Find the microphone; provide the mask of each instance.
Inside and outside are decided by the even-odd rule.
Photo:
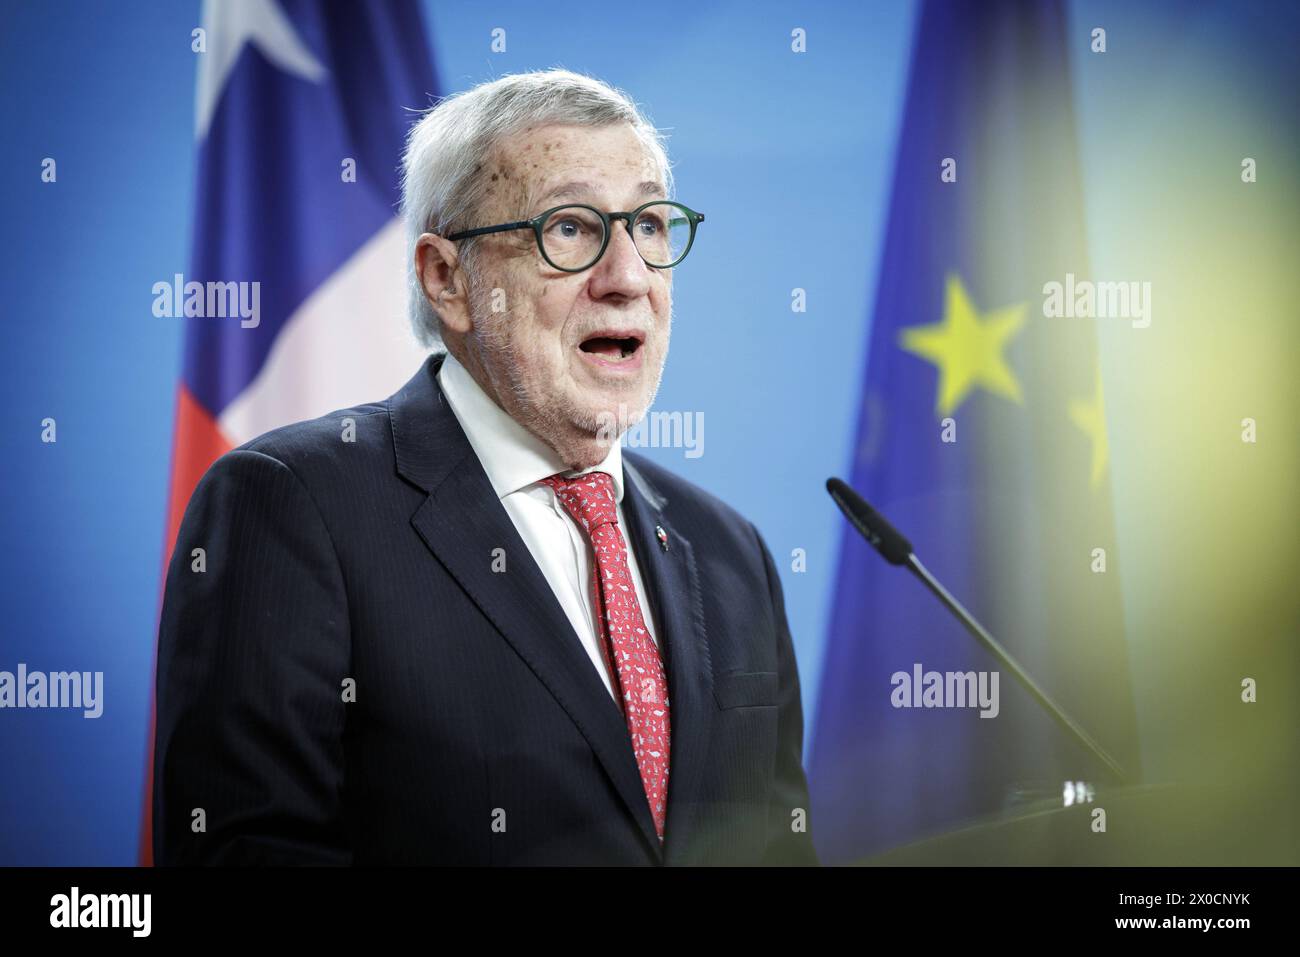
[[[1089,734],[1046,694],[1026,671],[928,570],[915,555],[912,544],[850,486],[838,478],[832,477],[826,481],[827,491],[853,526],[890,564],[908,567],[980,644],[996,658],[1049,714],[1087,750],[1106,766],[1120,783],[1128,783],[1128,777],[1122,768]]]

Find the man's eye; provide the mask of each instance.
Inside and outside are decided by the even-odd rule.
[[[563,219],[552,223],[551,232],[559,238],[566,239],[578,238],[584,234],[587,230],[586,224],[576,219]]]
[[[643,235],[648,236],[655,236],[662,232],[664,228],[663,224],[658,218],[652,217],[643,217],[638,221],[637,226]]]

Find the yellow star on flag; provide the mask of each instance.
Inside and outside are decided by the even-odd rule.
[[[1068,413],[1070,418],[1089,438],[1092,446],[1090,484],[1092,488],[1096,488],[1104,477],[1108,459],[1108,440],[1105,419],[1104,399],[1100,367],[1098,365],[1093,396],[1087,400],[1074,399],[1069,402]]]
[[[959,277],[950,274],[946,280],[944,317],[941,323],[900,329],[899,343],[902,348],[935,364],[939,370],[939,386],[936,401],[936,412],[940,418],[956,410],[976,387],[1018,402],[1022,401],[1020,385],[1003,357],[1003,350],[1008,341],[1022,328],[1026,320],[1026,304],[1020,304],[981,314],[974,307]]]

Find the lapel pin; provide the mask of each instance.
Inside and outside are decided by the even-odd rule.
[[[668,537],[666,532],[661,525],[656,525],[655,530],[656,536],[662,548],[665,552],[668,550]]]

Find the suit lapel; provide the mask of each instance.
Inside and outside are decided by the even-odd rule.
[[[421,539],[565,710],[587,740],[635,820],[653,854],[662,854],[622,714],[594,669],[573,627],[497,496],[435,379],[442,357],[432,357],[389,403],[398,473],[429,494],[410,520]],[[499,574],[491,569],[493,549],[504,548],[508,571]],[[673,822],[671,801],[671,770],[669,822]],[[676,686],[670,682],[670,694],[677,696]]]
[[[623,507],[637,559],[659,619],[659,641],[667,650],[671,736],[670,766],[665,844],[666,864],[683,863],[699,803],[713,713],[712,671],[704,625],[702,599],[692,543],[668,522],[667,502],[625,452],[623,456],[625,483]],[[658,530],[664,531],[665,549]]]

